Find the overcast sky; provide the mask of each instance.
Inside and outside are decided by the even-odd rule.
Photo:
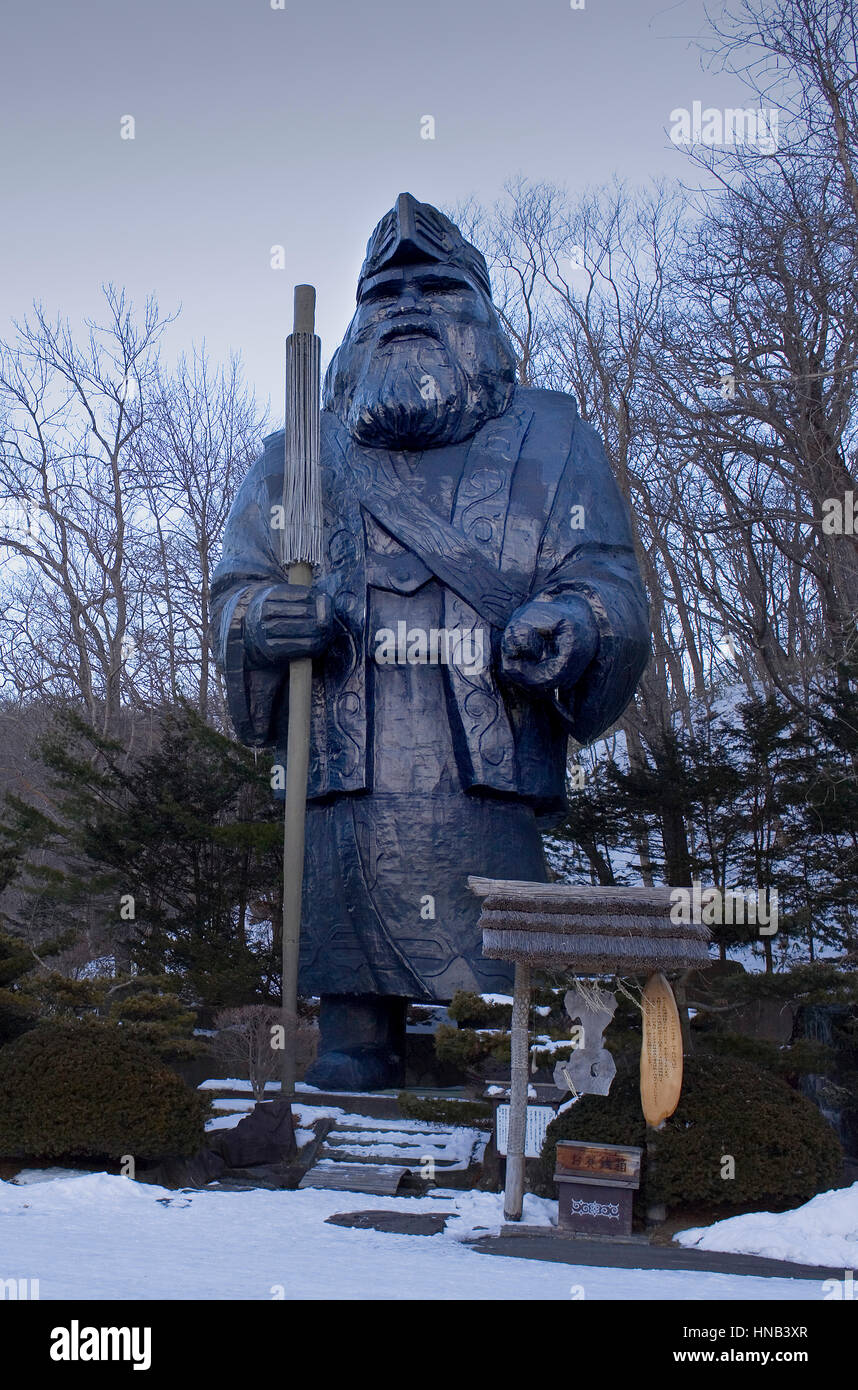
[[[273,0],[164,0],[4,0],[0,125],[3,213],[0,222],[0,333],[36,299],[73,319],[100,313],[100,283],[112,279],[139,300],[154,291],[164,310],[183,309],[167,340],[171,353],[204,337],[214,358],[241,351],[248,379],[262,398],[271,397],[273,423],[282,415],[283,340],[290,327],[292,286],[301,280],[316,284],[324,360],[336,347],[352,313],[356,278],[370,231],[402,190],[439,205],[471,196],[491,203],[512,175],[551,180],[576,191],[617,173],[635,182],[689,171],[666,135],[672,108],[748,102],[734,82],[702,68],[694,39],[706,31],[702,0],[587,0],[584,11],[558,0]],[[271,246],[285,246],[286,270],[270,269]],[[421,139],[421,117],[434,117],[435,140]],[[135,139],[121,139],[121,119],[133,116]]]

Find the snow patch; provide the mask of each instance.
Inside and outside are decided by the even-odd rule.
[[[821,1281],[717,1275],[679,1270],[649,1271],[587,1267],[513,1258],[487,1258],[468,1248],[462,1239],[500,1229],[503,1219],[503,1194],[437,1189],[425,1197],[392,1198],[319,1189],[225,1192],[205,1189],[184,1194],[103,1173],[56,1178],[23,1187],[0,1181],[0,1218],[5,1269],[38,1271],[42,1300],[270,1300],[275,1294],[288,1300],[532,1301],[544,1309],[547,1299],[568,1303],[570,1287],[581,1285],[588,1300],[803,1300],[824,1298]],[[444,1232],[433,1237],[390,1234],[325,1224],[329,1215],[368,1207],[396,1211],[453,1212]],[[527,1224],[550,1225],[556,1204],[527,1194],[523,1214]]]
[[[858,1262],[858,1182],[847,1188],[833,1189],[817,1195],[801,1207],[782,1213],[761,1212],[745,1214],[719,1221],[708,1227],[693,1228],[677,1233],[675,1239],[680,1245],[704,1250],[756,1255],[804,1264],[855,1269]]]

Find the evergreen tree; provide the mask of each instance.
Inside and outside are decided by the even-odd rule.
[[[641,823],[649,830],[648,868],[656,881],[687,888],[693,881],[750,899],[769,917],[776,901],[778,923],[752,920],[747,905],[708,923],[723,962],[730,950],[751,946],[763,955],[768,972],[802,958],[813,960],[821,947],[853,953],[856,949],[855,884],[858,874],[858,677],[855,667],[843,663],[824,679],[812,708],[802,707],[771,696],[694,709],[691,729],[683,724],[662,740],[658,758],[643,768],[622,768],[613,757],[590,755],[593,773],[582,790],[573,789],[570,813],[550,843],[552,858],[567,874],[613,884],[618,852],[633,860]],[[640,865],[631,880],[640,881]],[[563,853],[564,842],[575,850]]]
[[[212,1006],[247,1002],[269,992],[275,973],[275,944],[248,940],[245,929],[247,903],[279,880],[281,827],[266,775],[255,767],[253,754],[210,728],[191,708],[184,707],[164,713],[151,749],[131,758],[120,743],[103,737],[74,713],[65,713],[40,750],[52,776],[55,811],[39,813],[18,798],[10,797],[4,833],[22,849],[48,851],[51,862],[29,862],[20,883],[41,915],[63,925],[90,913],[108,931],[120,960],[125,950],[131,968],[152,975],[177,974],[184,983],[186,996]]]
[[[36,1019],[32,1008],[20,993],[20,982],[34,965],[33,959],[21,941],[0,931],[0,1045],[11,1041],[34,1025]]]

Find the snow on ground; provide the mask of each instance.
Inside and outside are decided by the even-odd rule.
[[[56,1167],[48,1168],[22,1169],[15,1176],[14,1181],[16,1185],[28,1185],[52,1181],[58,1178],[70,1178],[80,1176],[80,1169]]]
[[[314,1121],[323,1118],[340,1119],[346,1112],[337,1107],[303,1106],[293,1103],[292,1108],[294,1117],[297,1122],[295,1129],[296,1142],[299,1148],[310,1142],[315,1136],[311,1127]],[[254,1108],[254,1101],[230,1101],[216,1100],[212,1103],[215,1108],[223,1107],[231,1113],[221,1114],[207,1121],[205,1126],[206,1132],[236,1127]],[[16,1181],[21,1180],[18,1174]]]
[[[0,1278],[39,1278],[41,1299],[378,1300],[569,1300],[573,1293],[597,1300],[802,1300],[823,1298],[822,1281],[731,1276],[682,1271],[615,1270],[482,1255],[462,1244],[462,1236],[478,1227],[497,1229],[502,1219],[502,1194],[438,1190],[423,1198],[393,1198],[319,1190],[222,1192],[204,1190],[178,1193],[101,1172],[20,1185],[0,1181]],[[325,1225],[328,1214],[367,1209],[457,1212],[444,1233],[431,1237],[397,1235]],[[527,1195],[523,1217],[529,1224],[547,1223],[554,1204]]]
[[[210,1079],[200,1083],[197,1089],[204,1091],[211,1090],[227,1090],[252,1094],[252,1086],[250,1081],[234,1078]],[[265,1083],[265,1091],[279,1093],[281,1088],[279,1082],[270,1081]]]
[[[847,1188],[835,1189],[817,1195],[801,1207],[781,1213],[759,1212],[732,1217],[702,1228],[692,1228],[676,1234],[678,1244],[703,1250],[749,1254],[808,1264],[817,1264],[854,1270],[858,1265],[858,1182]]]

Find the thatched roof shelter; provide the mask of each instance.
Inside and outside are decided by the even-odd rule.
[[[484,900],[480,919],[485,957],[525,963],[531,966],[564,970],[576,975],[599,974],[629,975],[673,971],[707,964],[710,931],[701,923],[678,923],[670,920],[672,888],[550,884],[470,877],[469,888]]]

